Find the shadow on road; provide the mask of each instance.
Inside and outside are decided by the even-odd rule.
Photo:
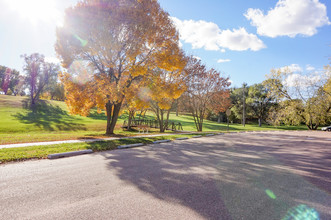
[[[158,145],[154,145],[128,150],[102,153],[109,162],[109,169],[116,170],[118,177],[124,181],[137,187],[141,190],[159,199],[189,207],[203,217],[209,219],[281,219],[287,215],[290,210],[300,214],[304,212],[319,212],[321,219],[331,219],[330,211],[331,201],[330,195],[304,179],[301,175],[301,168],[293,164],[288,164],[287,160],[292,158],[301,162],[300,156],[287,158],[282,146],[275,146],[275,141],[264,138],[245,138],[245,144],[243,138],[238,135],[234,137],[219,136],[214,138],[195,140]],[[312,158],[306,166],[307,170],[314,162],[322,158]],[[329,177],[319,176],[326,181],[330,181]],[[313,172],[317,177],[320,173]],[[284,157],[284,161],[279,159]]]

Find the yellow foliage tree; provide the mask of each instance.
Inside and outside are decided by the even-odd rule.
[[[57,53],[61,59],[63,66],[68,69],[67,73],[62,74],[62,81],[65,87],[67,103],[72,113],[84,115],[88,115],[91,108],[96,106],[101,109],[105,109],[107,116],[107,125],[106,134],[113,134],[117,119],[123,102],[125,98],[130,102],[128,95],[134,83],[146,80],[156,67],[169,70],[179,69],[177,60],[180,52],[178,48],[178,33],[168,15],[160,6],[156,0],[85,0],[79,2],[75,7],[66,9],[63,27],[57,28],[57,41],[55,47]],[[84,67],[72,72],[71,67],[77,63]],[[82,84],[80,75],[85,71],[87,76]],[[78,72],[78,75],[73,74]]]
[[[176,57],[173,54],[172,66],[159,65],[164,69],[159,68],[155,69],[153,74],[150,79],[149,84],[150,91],[149,94],[151,101],[151,108],[155,114],[157,118],[160,129],[160,132],[164,132],[168,125],[169,116],[171,108],[173,104],[186,90],[186,80],[187,76],[184,70],[187,60],[180,51]]]
[[[132,85],[130,91],[126,94],[126,98],[124,102],[124,107],[126,110],[128,114],[128,118],[127,127],[128,130],[131,130],[132,120],[133,120],[136,113],[138,111],[142,112],[147,110],[148,109],[150,105],[149,100],[150,100],[148,95],[150,95],[145,92],[149,90],[144,86],[143,82],[139,82],[141,83],[136,83]]]

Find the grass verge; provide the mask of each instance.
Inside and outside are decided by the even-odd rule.
[[[47,155],[57,153],[62,153],[66,152],[82,150],[91,149],[95,152],[100,151],[113,150],[117,148],[117,146],[122,145],[139,143],[150,144],[157,140],[161,140],[168,139],[173,140],[177,138],[186,137],[190,138],[197,134],[180,134],[176,135],[172,135],[151,137],[131,138],[126,138],[114,140],[106,141],[100,141],[87,143],[61,144],[55,145],[33,146],[29,147],[9,148],[0,149],[0,163],[4,163],[14,161],[22,161],[32,159],[40,159],[47,158]],[[207,135],[204,133],[200,135]]]

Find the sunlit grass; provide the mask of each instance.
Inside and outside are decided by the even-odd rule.
[[[22,143],[31,142],[65,140],[89,138],[100,138],[105,137],[106,121],[106,117],[104,113],[98,114],[95,110],[91,112],[90,117],[85,117],[77,115],[69,115],[67,106],[64,102],[56,101],[40,101],[36,113],[25,107],[27,98],[25,97],[0,95],[0,144]],[[263,125],[263,127],[258,127],[258,125],[248,124],[244,127],[239,124],[229,124],[229,131],[269,130],[284,129],[307,129],[303,126],[282,126],[278,128],[271,126]],[[177,117],[173,112],[170,116],[170,121],[181,123],[184,131],[196,131],[192,116],[185,114],[181,114]],[[227,131],[227,127],[226,123],[218,123],[207,120],[204,121],[203,131],[209,132],[212,131]],[[117,136],[129,136],[138,135],[138,131],[126,131],[121,128],[123,121],[127,119],[127,115],[124,114],[119,117],[115,132]],[[152,112],[148,112],[147,119],[154,119],[156,118]],[[149,133],[158,133],[158,129],[150,129]]]
[[[0,149],[0,163],[3,163],[13,161],[20,161],[30,159],[38,159],[47,158],[47,155],[57,153],[61,153],[73,151],[91,149],[95,152],[97,151],[114,150],[120,145],[132,144],[137,143],[150,144],[154,141],[168,139],[173,140],[177,138],[184,137],[191,137],[195,134],[184,134],[182,135],[172,135],[152,137],[144,137],[128,139],[121,139],[106,141],[101,141],[86,143],[76,143],[52,145],[36,146],[26,147],[12,148],[8,148]]]

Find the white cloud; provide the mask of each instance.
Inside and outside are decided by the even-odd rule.
[[[320,75],[316,74],[307,75],[303,75],[295,73],[296,74],[290,74],[285,80],[284,84],[289,87],[302,87],[300,88],[310,87],[311,85],[315,85],[322,80],[322,77]]]
[[[45,57],[45,59],[43,59],[47,62],[51,63],[60,64],[60,60],[58,58],[54,57]]]
[[[304,70],[297,64],[292,64],[287,66],[285,66],[278,69],[282,72],[293,73],[303,72],[302,71]]]
[[[314,71],[316,69],[314,67],[308,64],[307,66],[306,64],[306,70],[309,71]]]
[[[226,51],[223,47],[220,51],[223,53],[227,52]]]
[[[182,21],[175,17],[171,17],[171,18],[179,31],[180,35],[180,39],[187,43],[191,44],[193,49],[198,49],[203,48],[206,50],[220,50],[225,52],[224,48],[237,51],[241,51],[248,50],[257,51],[261,49],[266,47],[264,44],[256,35],[248,33],[245,28],[242,28],[230,30],[221,30],[216,23],[201,20],[197,21],[191,20],[186,20]]]
[[[201,60],[201,58],[197,56],[194,56],[192,57],[198,60]]]
[[[249,8],[244,15],[248,20],[251,20],[251,25],[256,26],[257,28],[257,34],[270,37],[285,36],[294,37],[299,34],[307,36],[311,36],[317,33],[317,28],[322,26],[331,24],[327,16],[326,6],[317,0],[279,0],[274,8],[270,10],[265,14],[259,9],[255,9]]]
[[[218,63],[230,62],[232,60],[228,59],[218,59],[217,62]]]

